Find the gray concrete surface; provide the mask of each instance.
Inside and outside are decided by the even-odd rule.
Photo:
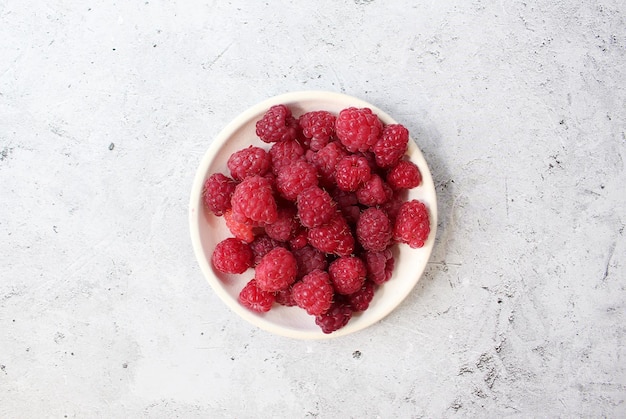
[[[93,417],[212,418],[626,417],[626,243],[624,229],[626,222],[626,7],[622,1],[407,1],[289,2],[0,0],[0,418],[89,418]],[[196,166],[215,134],[238,113],[271,95],[309,89],[340,91],[365,99],[387,111],[410,129],[430,164],[437,185],[441,219],[436,247],[425,275],[409,298],[386,319],[362,332],[338,340],[305,342],[268,335],[233,315],[206,284],[193,257],[187,226],[188,194]]]

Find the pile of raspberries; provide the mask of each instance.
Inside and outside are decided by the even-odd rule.
[[[203,201],[207,209],[217,216],[222,216],[232,236],[218,243],[211,258],[214,268],[223,273],[240,274],[253,267],[256,275],[240,291],[239,300],[242,305],[255,312],[268,312],[275,304],[300,307],[313,317],[324,333],[331,333],[347,325],[353,314],[367,309],[378,286],[391,279],[394,263],[391,247],[396,243],[405,243],[414,248],[422,247],[430,234],[429,214],[425,205],[417,200],[406,201],[406,190],[420,186],[422,178],[419,168],[405,156],[409,139],[408,129],[399,124],[384,125],[369,108],[347,108],[335,115],[324,110],[308,112],[295,119],[288,107],[282,104],[271,107],[256,124],[256,134],[262,141],[272,145],[267,149],[251,145],[232,154],[226,163],[231,176],[215,172],[206,180],[203,191]]]

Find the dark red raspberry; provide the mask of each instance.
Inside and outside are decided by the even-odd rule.
[[[297,121],[293,116],[290,109],[283,104],[272,106],[256,124],[256,133],[262,141],[269,143],[292,140],[296,139],[298,126]]]
[[[211,258],[214,268],[223,273],[240,274],[244,272],[252,266],[253,258],[252,250],[250,249],[249,245],[236,238],[227,238],[217,244]]]
[[[232,154],[227,161],[227,166],[229,169],[233,178],[240,181],[249,176],[254,175],[264,175],[270,170],[271,164],[271,160],[269,154],[262,148],[253,146],[249,146]]]
[[[253,266],[257,266],[260,262],[261,258],[267,254],[270,251],[277,247],[283,247],[285,245],[271,238],[266,234],[262,234],[254,238],[254,240],[250,243],[250,247],[253,253]]]
[[[300,228],[289,242],[289,247],[292,251],[297,250],[302,248],[308,244],[308,240],[307,238],[308,234],[308,230],[305,228]]]
[[[270,292],[275,292],[286,288],[295,281],[297,272],[297,263],[295,258],[290,251],[282,247],[278,247],[265,254],[255,269],[255,275],[257,282],[257,286],[261,289]]]
[[[291,307],[297,305],[293,298],[292,292],[293,286],[297,283],[295,283],[290,286],[274,293],[275,295],[275,302],[281,305]]]
[[[379,252],[385,250],[388,246],[392,237],[392,233],[393,227],[389,219],[383,210],[372,207],[362,212],[356,226],[356,233],[357,239],[361,245],[365,250]]]
[[[275,222],[265,226],[265,230],[268,236],[275,240],[282,242],[286,242],[293,238],[299,227],[299,223],[296,217],[296,210],[291,206],[278,208],[278,216]]]
[[[241,222],[233,216],[232,210],[227,210],[224,214],[225,223],[227,227],[233,236],[248,243],[253,242],[255,235],[255,227],[251,220],[247,219],[245,222]]]
[[[303,277],[302,281],[296,283],[293,287],[292,295],[294,300],[298,306],[306,310],[308,314],[316,316],[322,314],[328,310],[332,304],[334,291],[329,279],[328,273],[321,270],[315,270]]]
[[[298,270],[297,277],[300,278],[317,269],[321,270],[325,270],[327,266],[327,262],[325,254],[309,245],[307,245],[300,249],[292,250],[292,252],[297,262]]]
[[[339,211],[328,223],[316,228],[313,228],[308,231],[308,240],[311,245],[324,253],[335,254],[341,256],[348,256],[353,252],[355,243],[352,233],[344,217]]]
[[[388,248],[381,252],[366,252],[364,258],[367,270],[367,278],[379,286],[390,279],[392,275],[394,267],[394,259],[391,249]]]
[[[288,141],[284,141],[273,144],[270,148],[269,153],[271,160],[273,174],[277,175],[282,168],[290,165],[296,161],[304,159],[305,151],[303,147],[296,140],[292,140]]]
[[[351,108],[343,109],[339,114],[336,120],[336,135],[349,152],[366,151],[377,142],[381,135],[383,128],[381,121],[378,118],[369,108]]]
[[[395,222],[396,217],[400,207],[406,200],[407,194],[407,190],[397,190],[393,192],[393,193],[390,199],[382,205],[382,208],[387,214],[392,223]]]
[[[231,200],[232,204],[233,214],[236,219],[245,221],[245,217],[254,221],[270,224],[276,221],[278,215],[276,202],[273,194],[273,190],[269,180],[258,175],[254,175],[246,178],[237,186]]]
[[[237,184],[234,180],[221,173],[215,173],[208,178],[205,183],[202,194],[204,203],[208,210],[214,213],[215,215],[220,216],[227,210],[231,208],[231,198]]]
[[[340,257],[331,263],[328,270],[333,285],[337,293],[345,295],[351,294],[359,290],[365,280],[367,273],[364,262],[359,258],[355,256],[349,256],[345,257]]]
[[[317,186],[318,182],[317,171],[315,167],[305,161],[297,161],[286,167],[283,167],[278,174],[276,181],[276,185],[277,189],[282,196],[291,201],[295,201],[300,192],[312,186]]]
[[[360,215],[360,208],[358,205],[358,200],[355,192],[350,192],[344,191],[336,187],[332,192],[332,196],[341,212],[346,219],[351,225],[355,225]]]
[[[258,288],[255,279],[251,279],[240,292],[239,297],[240,303],[245,307],[256,312],[266,312],[270,310],[275,300],[275,297],[273,293],[264,291]]]
[[[335,169],[335,179],[337,187],[346,191],[356,191],[359,187],[370,179],[371,175],[371,171],[366,159],[364,157],[355,155],[348,155],[340,160]]]
[[[412,200],[404,203],[400,208],[395,223],[393,233],[394,239],[400,242],[409,244],[411,248],[422,248],[430,233],[430,224],[428,210],[424,204],[417,200]]]
[[[302,225],[308,228],[314,228],[326,223],[332,218],[336,211],[336,204],[329,194],[324,190],[316,186],[314,186],[302,191],[297,198],[297,210],[298,216]]]
[[[393,190],[385,183],[381,177],[376,174],[372,174],[369,180],[364,183],[356,192],[357,199],[362,204],[368,206],[374,206],[381,205],[388,201],[393,196]]]
[[[377,166],[384,168],[394,167],[402,158],[406,152],[409,138],[409,132],[405,127],[399,124],[392,124],[384,127],[381,138],[372,146],[372,150],[375,156]]]
[[[348,301],[351,309],[355,312],[361,312],[367,310],[374,296],[375,288],[373,283],[366,280],[362,286],[360,290],[347,296]]]
[[[320,177],[320,182],[324,185],[329,186],[335,184],[335,169],[340,160],[345,157],[347,153],[338,142],[334,141],[328,144],[316,153],[306,153],[307,161],[311,162],[318,170]]]
[[[331,306],[325,313],[317,316],[315,321],[325,334],[329,334],[343,328],[350,320],[352,316],[352,311],[348,305],[343,303],[335,302]]]
[[[410,189],[419,186],[422,180],[422,177],[418,167],[413,162],[406,160],[402,160],[397,165],[390,169],[389,173],[387,175],[387,183],[394,189]]]
[[[309,148],[314,151],[317,151],[324,147],[330,140],[334,133],[336,116],[326,111],[313,111],[300,115],[299,122],[304,137],[310,139]]]

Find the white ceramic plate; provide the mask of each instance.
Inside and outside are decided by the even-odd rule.
[[[350,107],[368,107],[386,124],[397,123],[390,116],[375,106],[364,101],[344,94],[319,91],[305,91],[284,94],[266,100],[245,111],[226,126],[211,143],[197,170],[191,192],[189,211],[190,234],[195,254],[203,274],[217,295],[237,314],[251,323],[271,333],[299,339],[321,339],[343,336],[363,329],[379,321],[391,312],[407,297],[422,275],[432,250],[436,234],[437,218],[436,195],[431,173],[421,152],[413,141],[409,141],[407,156],[420,168],[423,179],[422,185],[410,191],[407,199],[419,199],[429,208],[431,227],[430,235],[423,248],[413,250],[406,244],[396,245],[394,274],[390,280],[378,288],[367,311],[354,315],[345,327],[330,334],[324,334],[315,323],[315,319],[300,308],[276,305],[267,313],[259,314],[242,307],[238,301],[238,293],[253,276],[253,268],[241,275],[226,275],[215,270],[209,260],[217,243],[231,235],[225,225],[223,217],[216,217],[204,208],[201,195],[205,181],[212,173],[219,172],[229,175],[226,163],[232,153],[252,144],[266,149],[270,146],[258,139],[255,132],[256,123],[273,104],[285,104],[291,109],[295,117],[312,110],[325,110],[338,114],[342,109]]]

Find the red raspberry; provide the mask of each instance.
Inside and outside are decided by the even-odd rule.
[[[248,218],[254,221],[270,224],[276,221],[278,215],[276,201],[275,201],[271,184],[269,180],[257,175],[246,177],[236,188],[231,199],[232,204],[233,214],[237,220],[243,220]]]
[[[298,270],[297,277],[301,278],[313,271],[317,269],[321,270],[325,270],[327,266],[327,262],[325,254],[309,245],[307,245],[302,248],[297,250],[291,250],[297,262]]]
[[[204,203],[207,208],[217,216],[221,216],[227,210],[231,208],[231,198],[237,184],[234,180],[221,173],[215,173],[208,178],[205,183],[202,194]]]
[[[289,246],[292,251],[300,249],[307,245],[308,243],[307,237],[308,233],[307,229],[303,228],[302,228],[300,229],[299,229],[291,240],[289,240]]]
[[[377,142],[383,130],[382,123],[374,113],[368,108],[364,108],[358,109],[353,107],[342,110],[339,114],[336,120],[336,135],[349,152],[366,151]]]
[[[325,253],[329,253],[336,254],[340,256],[348,256],[353,252],[355,243],[352,233],[343,215],[339,212],[326,224],[319,227],[313,228],[308,231],[308,241],[312,246]]]
[[[302,225],[308,228],[318,227],[328,222],[332,218],[336,211],[336,204],[328,193],[324,190],[316,186],[304,190],[297,196],[297,208],[298,216]]]
[[[289,141],[284,141],[273,144],[270,148],[269,153],[271,160],[273,173],[277,175],[282,168],[291,165],[293,162],[304,159],[305,151],[303,147],[296,141],[291,140]]]
[[[282,196],[291,201],[295,201],[299,193],[312,186],[317,186],[318,182],[317,171],[315,167],[305,161],[297,161],[288,166],[281,169],[276,180],[276,185],[277,189]]]
[[[343,303],[335,302],[331,306],[325,313],[317,316],[315,321],[325,334],[329,334],[344,327],[350,320],[352,316],[352,311],[348,305]]]
[[[269,154],[262,148],[253,146],[249,146],[232,154],[227,161],[227,166],[229,169],[233,178],[240,181],[249,176],[254,175],[263,175],[268,172],[271,166],[271,160]]]
[[[400,242],[409,244],[410,248],[422,248],[430,233],[430,224],[428,211],[425,205],[421,202],[417,200],[413,200],[404,203],[400,208],[395,223],[393,233],[394,239]]]
[[[392,223],[395,222],[400,206],[406,201],[407,191],[405,190],[398,190],[394,191],[390,199],[382,205],[382,208],[387,214]]]
[[[303,136],[308,139],[310,139],[309,148],[314,151],[318,151],[327,144],[334,133],[335,123],[336,117],[328,111],[313,111],[301,115],[299,119],[299,124],[302,129]]]
[[[305,309],[308,314],[316,316],[324,313],[330,308],[333,298],[333,288],[330,282],[328,273],[321,270],[315,270],[303,277],[302,281],[296,283],[293,287],[292,295],[294,300],[299,307]]]
[[[217,244],[211,258],[214,268],[223,273],[240,274],[244,272],[252,266],[253,258],[252,250],[250,249],[249,245],[235,238],[227,238]]]
[[[287,242],[294,236],[299,226],[298,220],[296,218],[296,209],[290,206],[289,207],[278,208],[278,216],[275,222],[265,226],[265,230],[268,236],[275,240],[282,242]]]
[[[260,312],[266,312],[270,310],[275,300],[275,296],[271,292],[267,292],[260,289],[258,287],[255,279],[251,279],[240,292],[239,297],[240,303],[245,307],[253,311]]]
[[[333,185],[335,182],[335,169],[340,160],[345,157],[347,153],[338,142],[331,142],[314,154],[313,152],[307,154],[307,160],[317,168],[320,176],[321,183],[325,185]]]
[[[257,266],[260,262],[261,258],[267,254],[268,252],[277,247],[284,247],[283,244],[271,238],[267,234],[263,234],[258,236],[250,243],[250,247],[253,253],[253,266]]]
[[[295,283],[290,286],[274,293],[275,295],[275,302],[281,305],[291,307],[297,305],[293,298],[292,290],[293,286],[297,283]]]
[[[422,180],[422,177],[418,167],[412,162],[407,160],[402,160],[387,173],[387,183],[394,189],[410,189],[419,186]]]
[[[362,286],[367,274],[366,268],[364,262],[359,258],[355,256],[348,256],[346,257],[340,257],[331,263],[328,270],[331,280],[335,289],[339,294],[348,295],[358,291]]]
[[[356,192],[357,199],[362,205],[371,206],[381,205],[388,201],[393,196],[393,190],[383,181],[381,177],[376,174],[372,174],[369,180],[364,183]]]
[[[388,247],[387,249],[381,252],[366,252],[364,257],[367,270],[367,278],[376,284],[380,285],[389,280],[392,276],[394,265],[394,260],[392,252]]]
[[[297,263],[295,258],[290,251],[282,247],[277,247],[262,257],[260,262],[255,270],[255,274],[257,282],[257,286],[261,289],[270,292],[275,292],[286,288],[295,281],[297,272]]]
[[[290,109],[283,104],[272,106],[256,124],[256,133],[262,141],[269,143],[283,141],[294,140],[297,135],[297,120],[293,117]]]
[[[388,246],[392,237],[392,231],[393,227],[389,219],[383,210],[372,207],[362,212],[356,226],[356,233],[357,239],[364,249],[370,251],[375,251],[379,252],[385,250]]]
[[[224,214],[225,222],[227,227],[233,236],[250,244],[254,239],[255,234],[255,227],[249,219],[244,222],[241,222],[233,216],[232,210],[227,210]]]
[[[374,296],[375,289],[373,283],[366,280],[361,288],[356,292],[347,296],[348,301],[351,309],[355,312],[361,312],[367,310],[368,307]]]
[[[372,150],[376,159],[376,163],[379,167],[386,168],[395,166],[402,158],[406,152],[409,138],[409,132],[405,127],[399,124],[392,124],[384,127],[381,138],[373,145]]]
[[[366,159],[364,157],[355,155],[348,155],[340,160],[335,169],[335,179],[337,187],[346,191],[356,191],[359,187],[361,185],[369,180],[371,176],[371,171]]]

